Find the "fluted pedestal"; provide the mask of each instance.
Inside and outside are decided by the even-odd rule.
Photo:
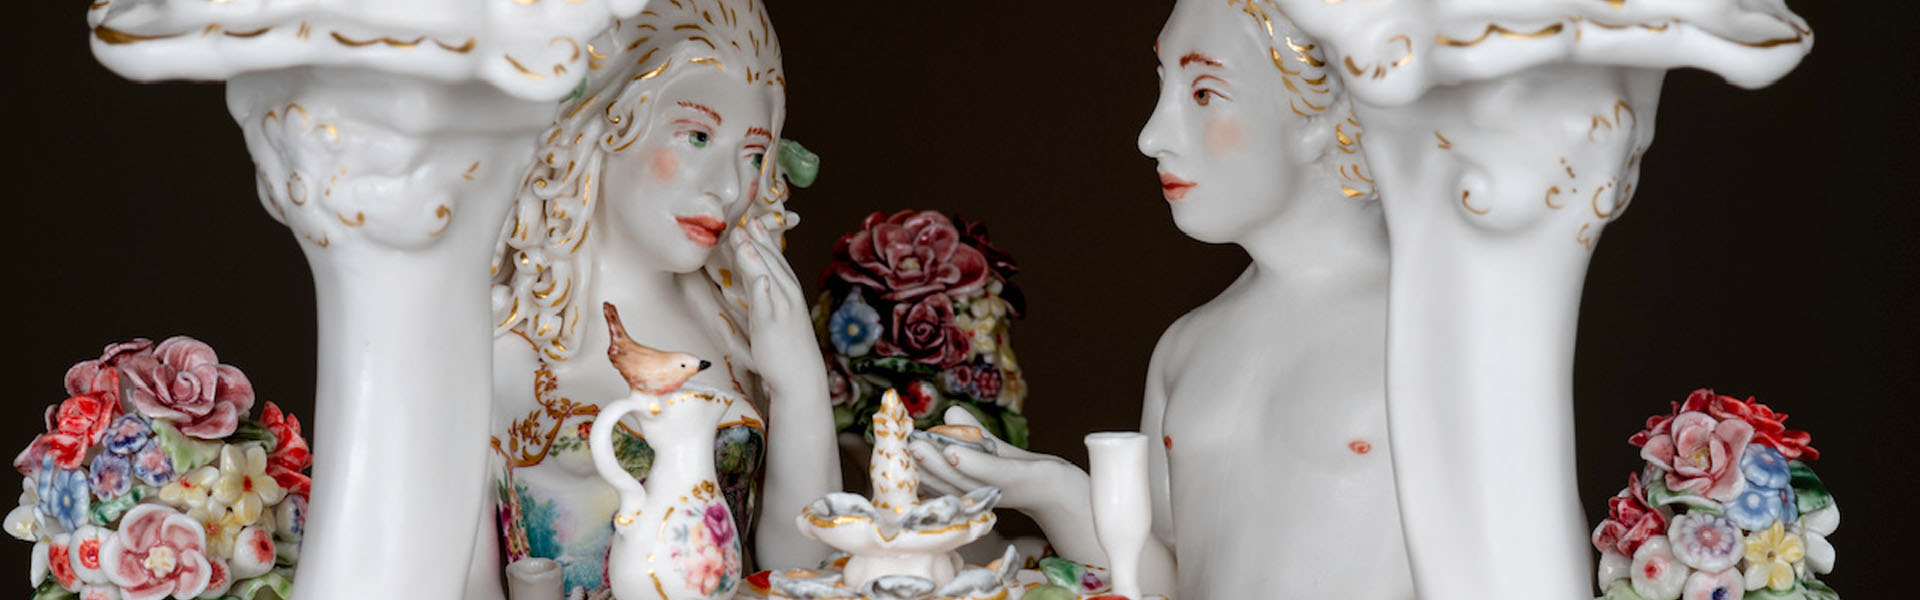
[[[490,498],[485,492],[492,339],[488,266],[503,220],[540,132],[554,117],[555,101],[575,86],[597,52],[583,41],[620,17],[639,12],[643,0],[590,0],[555,2],[416,0],[337,0],[301,3],[110,0],[89,11],[95,55],[113,70],[134,79],[181,78],[227,80],[228,102],[255,162],[260,200],[300,241],[315,278],[318,336],[313,493],[294,591],[298,598],[461,599]]]
[[[1700,66],[1748,88],[1764,85],[1788,72],[1812,46],[1811,31],[1778,0],[1659,2],[1404,0],[1335,3],[1318,0],[1278,0],[1277,5],[1327,50],[1325,62],[1345,80],[1356,99],[1354,117],[1366,133],[1353,144],[1363,148],[1387,215],[1392,262],[1387,363],[1389,420],[1400,509],[1419,596],[1428,600],[1591,597],[1591,548],[1577,493],[1572,401],[1573,347],[1585,270],[1602,231],[1629,204],[1652,133],[1661,80],[1671,68]]]

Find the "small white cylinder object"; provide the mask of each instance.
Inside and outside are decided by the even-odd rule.
[[[1147,436],[1134,432],[1098,432],[1087,435],[1084,440],[1089,452],[1091,504],[1096,536],[1107,557],[1113,592],[1130,598],[1141,598],[1138,565],[1151,525],[1151,508],[1148,484]]]
[[[563,572],[561,566],[554,560],[543,558],[527,558],[509,564],[505,569],[510,600],[561,600],[563,591]]]

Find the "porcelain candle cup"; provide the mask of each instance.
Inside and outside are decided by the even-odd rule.
[[[560,600],[563,594],[562,589],[563,572],[559,563],[550,559],[540,558],[529,558],[509,564],[506,568],[508,596],[509,600]]]
[[[1084,442],[1089,452],[1092,511],[1097,539],[1107,555],[1115,593],[1132,598],[1141,598],[1138,564],[1151,527],[1147,459],[1148,441],[1145,435],[1133,432],[1099,432],[1086,435]]]

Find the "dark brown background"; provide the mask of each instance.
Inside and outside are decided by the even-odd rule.
[[[1578,345],[1576,376],[1582,494],[1593,517],[1639,462],[1626,440],[1644,417],[1702,385],[1763,399],[1815,434],[1822,474],[1845,507],[1834,586],[1852,598],[1896,597],[1916,558],[1914,504],[1917,341],[1914,140],[1920,69],[1904,37],[1915,23],[1909,3],[1884,3],[1909,15],[1852,3],[1797,1],[1793,5],[1819,34],[1816,50],[1800,68],[1769,89],[1744,92],[1696,70],[1669,75],[1654,145],[1631,211],[1609,229],[1590,266]],[[1028,404],[1037,447],[1084,462],[1083,432],[1136,427],[1146,359],[1161,329],[1226,285],[1247,262],[1241,250],[1188,241],[1173,227],[1134,139],[1155,102],[1152,43],[1168,9],[1165,2],[836,2],[772,0],[791,84],[788,132],[825,158],[820,182],[793,198],[806,223],[790,236],[789,256],[810,287],[836,238],[874,209],[939,208],[990,222],[996,243],[1021,259],[1031,315],[1013,331],[1033,392]],[[191,333],[247,371],[264,399],[310,415],[314,345],[312,285],[294,240],[258,206],[248,159],[218,85],[126,83],[97,65],[88,53],[83,3],[25,2],[6,37],[5,131],[14,151],[6,265],[9,346],[0,448],[22,448],[39,429],[41,407],[60,401],[63,370],[115,339]],[[15,569],[0,588],[26,592],[27,544],[0,539],[0,567]]]

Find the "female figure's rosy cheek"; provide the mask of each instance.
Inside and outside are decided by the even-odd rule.
[[[680,166],[678,155],[672,148],[660,148],[653,153],[648,162],[653,175],[659,180],[672,180],[676,175]]]
[[[1203,142],[1207,152],[1211,155],[1220,155],[1235,152],[1242,148],[1243,142],[1239,126],[1236,121],[1226,118],[1217,117],[1208,119],[1204,127]]]

